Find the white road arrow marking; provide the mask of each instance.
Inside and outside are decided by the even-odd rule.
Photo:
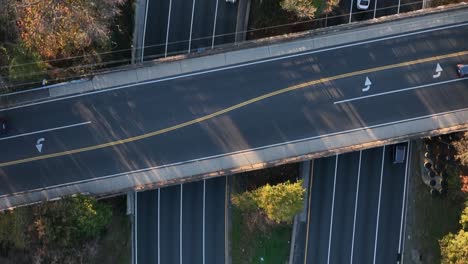
[[[36,147],[40,154],[42,151],[43,144],[42,143],[46,140],[43,138],[39,138],[41,139],[38,139],[36,143]]]
[[[437,63],[436,70],[436,74],[433,75],[433,78],[439,78],[441,75],[441,73],[443,70],[440,65],[441,64]]]
[[[364,92],[365,92],[369,91],[370,87],[372,84],[372,83],[368,77],[366,75],[365,85],[366,87],[361,90]]]

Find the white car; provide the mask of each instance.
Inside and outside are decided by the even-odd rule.
[[[370,4],[370,0],[357,0],[356,6],[357,4],[357,9],[362,10],[366,10],[368,9]]]

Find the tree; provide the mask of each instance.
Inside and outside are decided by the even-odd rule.
[[[123,4],[127,0],[64,0],[60,1],[52,0],[19,0],[14,2],[17,13],[18,19],[17,23],[21,40],[26,48],[33,52],[37,53],[44,59],[53,59],[84,55],[88,55],[93,52],[95,46],[105,46],[110,38],[110,25],[113,19],[119,12],[119,6]]]
[[[460,225],[461,225],[463,230],[468,230],[468,206],[466,206],[462,212],[462,214],[460,218]]]
[[[465,230],[461,230],[456,234],[449,233],[441,240],[439,242],[441,250],[441,254],[442,258],[441,263],[444,264],[464,264],[468,263],[468,232],[464,231]]]
[[[442,238],[439,242],[442,257],[441,264],[468,264],[468,203],[467,203],[462,213],[459,221],[462,227],[457,234],[450,233]]]
[[[112,214],[111,206],[105,204],[99,203],[93,198],[80,195],[72,196],[56,202],[46,203],[40,206],[36,223],[36,229],[40,237],[46,242],[51,242],[63,247],[75,247],[80,241],[97,236],[110,222]]]
[[[465,132],[460,140],[453,142],[453,145],[456,150],[457,154],[456,157],[460,162],[463,166],[468,166],[468,132]]]
[[[286,10],[292,12],[294,12],[298,17],[311,19],[314,18],[317,11],[317,7],[314,6],[312,0],[282,0],[280,3],[281,7]]]
[[[14,49],[8,69],[8,77],[9,81],[20,81],[24,82],[33,81],[39,81],[43,79],[46,74],[47,65],[43,62],[41,60],[40,56],[34,52],[30,52],[20,45]]]
[[[252,211],[258,209],[258,207],[257,202],[255,198],[255,194],[252,192],[247,191],[242,193],[233,195],[232,200],[233,204],[242,211],[246,212],[248,211]]]
[[[254,196],[259,208],[263,209],[269,219],[278,223],[283,222],[290,223],[295,215],[301,211],[303,207],[303,202],[305,190],[302,186],[302,180],[291,184],[289,181],[272,186],[268,184],[256,190]]]

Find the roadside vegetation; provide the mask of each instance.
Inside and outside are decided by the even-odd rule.
[[[290,249],[290,241],[292,233],[292,224],[294,216],[302,210],[305,189],[302,186],[302,180],[297,180],[298,164],[293,164],[233,176],[234,181],[231,199],[232,205],[231,255],[233,263],[276,263],[280,264],[287,263]]]
[[[450,263],[461,264],[468,263],[468,132],[465,132],[460,139],[452,143],[456,151],[456,157],[459,164],[459,168],[460,190],[463,194],[464,204],[464,208],[459,218],[459,227],[457,231],[448,233],[439,241],[442,259],[441,260],[441,264],[452,264]]]
[[[118,197],[106,200],[98,201],[93,198],[79,195],[52,202],[47,202],[37,205],[18,208],[14,210],[0,213],[0,262],[5,264],[16,263],[20,264],[25,263],[130,263],[130,223],[128,218],[125,214],[125,197]]]
[[[408,214],[405,247],[405,263],[443,263],[465,264],[468,257],[468,237],[467,233],[468,203],[468,169],[466,161],[462,161],[468,151],[468,133],[463,137],[456,137],[460,139],[450,142],[438,137],[431,140],[435,148],[448,148],[448,143],[457,150],[456,160],[452,159],[446,162],[445,167],[446,177],[444,181],[446,191],[439,195],[429,192],[429,186],[424,183],[421,178],[423,171],[423,160],[424,146],[421,140],[417,142],[413,152],[408,194]]]
[[[57,1],[53,0],[0,0],[0,54],[0,88],[2,93],[18,86],[38,85],[38,83],[56,82],[85,75],[97,69],[129,62],[131,53],[129,49],[132,41],[131,33],[133,29],[133,6],[134,0],[116,0],[96,1],[74,0]]]
[[[320,18],[332,13],[339,6],[339,0],[252,0],[249,21],[249,26],[248,30],[252,30],[248,34],[248,39],[255,39],[278,35],[309,30],[320,25],[321,21],[311,22],[309,21],[315,18]]]

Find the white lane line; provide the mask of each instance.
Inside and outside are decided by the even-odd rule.
[[[88,121],[86,122],[78,123],[70,125],[58,127],[47,129],[31,132],[20,134],[12,136],[4,137],[0,138],[0,141],[9,139],[21,137],[36,134],[46,132],[54,131],[62,129],[70,128],[88,124],[92,123],[90,122],[92,121]]]
[[[146,0],[145,9],[144,30],[143,28],[143,38],[141,50],[141,60],[139,61],[143,62],[144,61],[144,57],[145,41],[146,29],[147,21],[147,17],[149,6],[149,0]]]
[[[373,264],[376,264],[376,255],[378,236],[379,224],[380,210],[380,206],[382,189],[383,173],[384,169],[385,153],[385,146],[386,148],[385,144],[383,147],[382,158],[381,173],[380,178],[379,197],[378,204],[377,219],[376,228],[374,249],[373,260]]]
[[[311,207],[311,199],[314,174],[313,175],[314,164],[314,160],[311,160],[311,162],[309,174],[308,176],[310,177],[309,180],[308,200],[307,208],[308,206],[307,215],[307,222],[305,247],[304,260],[304,264],[308,263],[307,262],[308,252],[309,230],[310,223]]]
[[[217,16],[218,8],[218,2],[221,0],[216,0],[215,14],[214,19],[213,33],[212,38],[212,43],[211,48],[213,49],[214,47],[216,31]]]
[[[410,154],[411,154],[410,150],[411,146],[411,142],[409,140],[408,143],[407,153],[406,157],[407,157],[406,161],[405,176],[404,189],[402,201],[402,210],[401,215],[400,232],[399,239],[398,252],[401,257],[401,262],[397,260],[397,263],[402,263],[403,261],[402,243],[403,235],[403,225],[405,216],[406,206],[405,200],[406,198],[408,174],[408,169],[410,162]]]
[[[157,249],[157,258],[158,264],[161,263],[160,260],[160,253],[161,255],[160,246],[160,203],[161,197],[160,192],[160,188],[158,188],[158,210],[157,215],[158,213],[157,226],[158,224],[157,229],[158,234],[157,239],[158,246]]]
[[[352,11],[354,2],[355,1],[351,0],[351,4],[349,16],[349,22],[347,23],[351,23],[352,17]]]
[[[393,36],[381,38],[348,44],[335,47],[327,48],[299,53],[267,59],[250,62],[222,67],[208,70],[174,76],[153,80],[124,85],[91,92],[83,93],[62,97],[40,102],[31,103],[13,107],[0,109],[0,112],[37,105],[48,103],[56,101],[101,93],[137,86],[162,82],[200,75],[233,69],[249,66],[282,60],[315,54],[323,52],[358,46],[373,43],[405,37],[417,35],[437,31],[460,27],[468,25],[468,23],[464,23],[462,24],[454,25],[420,31]],[[7,94],[0,96],[9,96]]]
[[[331,246],[332,234],[333,224],[334,210],[335,192],[336,183],[337,171],[338,159],[339,155],[336,155],[335,166],[334,178],[333,193],[332,201],[331,216],[330,224],[329,237],[328,249],[327,264],[331,263],[330,262],[330,256]]]
[[[196,0],[193,0],[192,11],[191,18],[190,33],[189,38],[188,53],[192,52],[191,51],[191,45],[192,37],[193,25],[194,15],[194,11]]]
[[[202,237],[203,235],[202,250],[202,263],[205,264],[205,221],[206,215],[205,217],[206,209],[206,180],[203,180],[203,232]]]
[[[165,52],[165,57],[167,57],[168,43],[169,34],[170,28],[171,10],[172,6],[172,0],[169,0],[169,5],[167,25],[166,31],[166,35]]]
[[[374,94],[347,99],[339,101],[335,101],[334,104],[338,104],[355,101],[369,98],[374,97],[391,94],[409,91],[427,87],[429,87],[444,84],[468,80],[468,76],[464,78],[459,78],[445,81],[428,84],[411,87],[390,91],[378,93]]]
[[[145,168],[113,174],[95,178],[54,185],[43,188],[39,188],[7,194],[0,195],[0,198],[14,196],[32,192],[41,191],[63,187],[75,184],[79,184],[89,182],[122,176],[125,176],[131,174],[144,172],[152,170],[170,167],[217,158],[224,157],[237,154],[265,149],[278,146],[282,146],[301,142],[311,140],[349,133],[365,130],[368,130],[380,127],[418,120],[430,117],[435,117],[447,114],[462,112],[467,111],[468,108],[461,109],[422,116],[379,124],[337,132],[306,138],[286,142],[268,145],[260,147],[231,152],[222,154],[209,156],[201,158],[172,163],[164,165]]]
[[[138,211],[137,207],[138,203],[137,202],[137,198],[138,192],[135,192],[134,202],[135,218],[134,216],[135,224],[135,231],[134,235],[135,239],[134,244],[135,242],[135,251],[134,249],[135,255],[135,264],[138,264],[138,234],[137,236],[138,231],[137,222],[138,222],[137,217]]]
[[[229,210],[228,204],[229,206],[229,178],[227,174],[225,177],[225,194],[224,215],[224,253],[225,263],[229,263],[230,259],[229,250],[229,233],[228,235],[229,229],[229,225],[228,221],[229,217],[228,212],[229,214],[228,208]]]
[[[403,237],[402,244],[402,250],[401,263],[399,264],[403,264],[404,262],[404,254],[405,242],[406,232],[407,214],[408,210],[407,206],[408,202],[408,193],[410,192],[406,192],[405,203],[405,212],[404,219],[403,232],[402,239]],[[411,178],[411,170],[409,170],[409,176],[407,180],[407,184],[406,189],[410,188],[409,178]],[[410,159],[409,162],[410,166],[412,164],[412,160],[411,156],[408,158]],[[411,148],[411,141],[409,141],[409,148]],[[411,155],[411,149],[408,154]]]
[[[359,153],[358,178],[357,177],[356,192],[355,204],[354,213],[353,227],[352,236],[352,242],[351,253],[350,264],[353,264],[354,243],[355,237],[356,218],[357,214],[357,210],[359,193],[360,173],[361,169],[362,151],[362,149]]]
[[[377,18],[376,17],[377,5],[377,1],[379,0],[375,0],[374,11],[373,15],[373,19]]]
[[[183,216],[182,218],[183,210],[183,184],[180,184],[180,220],[179,218],[180,224],[180,233],[179,231],[180,237],[179,236],[180,242],[180,249],[179,254],[180,260],[180,264],[183,264],[182,254],[183,246],[182,240],[183,238],[182,232],[183,232],[182,222]]]

